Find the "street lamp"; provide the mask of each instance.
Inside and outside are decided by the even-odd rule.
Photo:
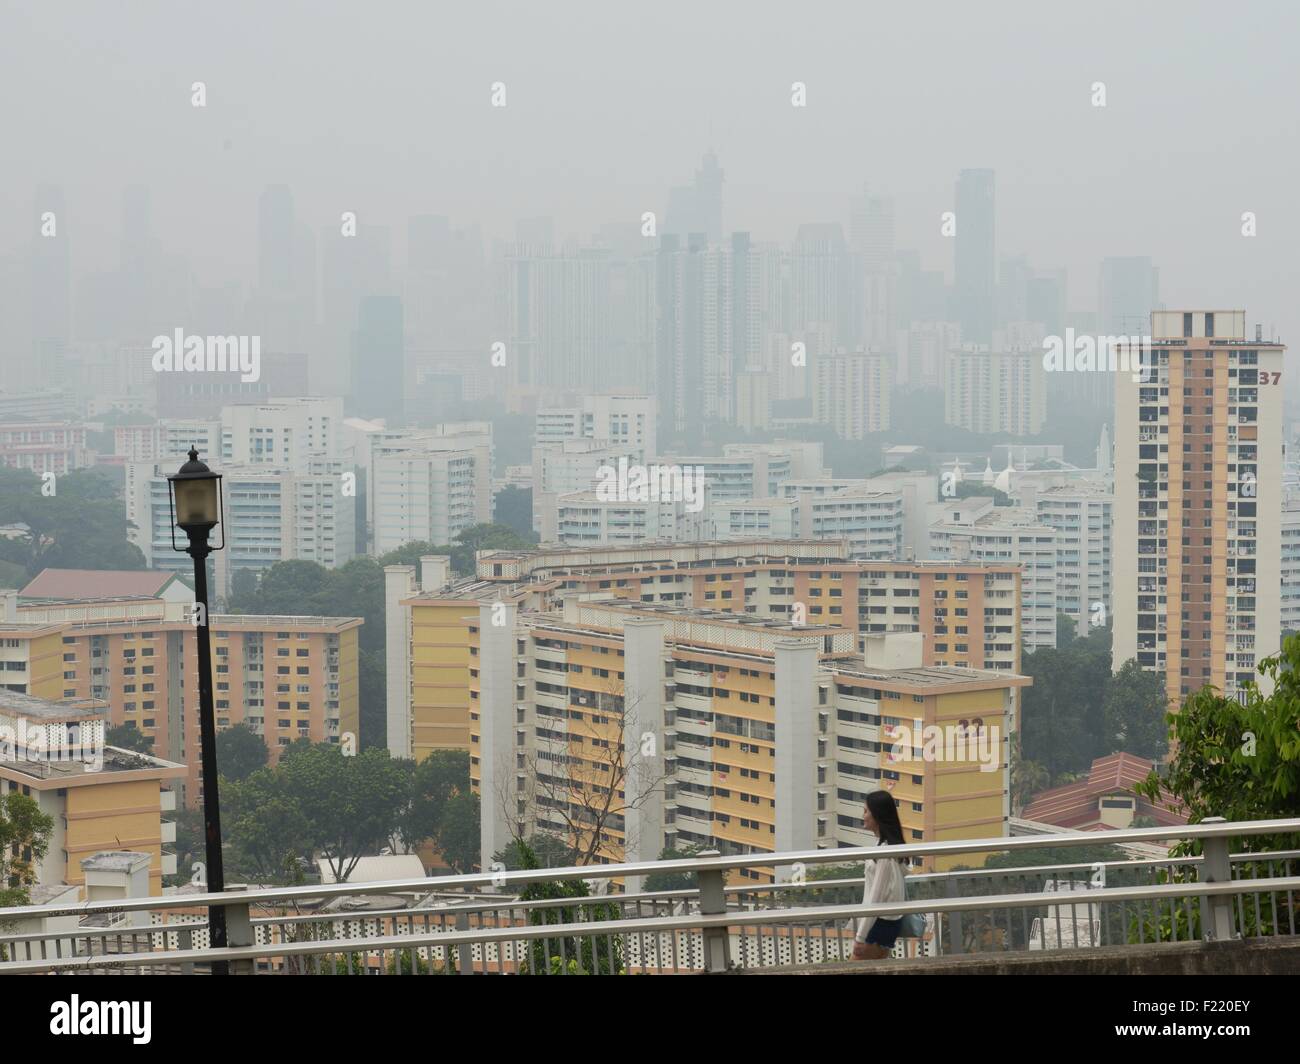
[[[206,560],[212,551],[224,548],[224,511],[220,487],[221,475],[214,473],[199,459],[197,449],[192,447],[188,454],[189,459],[176,474],[168,477],[172,524],[172,550],[190,554],[194,561],[196,615],[193,619],[196,626],[200,709],[201,755],[207,891],[220,894],[224,891],[224,881],[219,806],[209,623],[209,605]],[[209,907],[210,942],[214,949],[227,947],[226,909],[219,905]],[[210,531],[218,524],[222,525],[221,542],[215,546],[209,544]],[[228,975],[228,961],[215,961],[212,966],[212,974]],[[188,537],[188,547],[177,546],[175,531],[178,526]]]

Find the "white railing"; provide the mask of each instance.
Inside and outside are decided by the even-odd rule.
[[[1300,818],[961,841],[890,847],[890,857],[952,859],[968,855],[1174,840],[1200,842],[1204,855],[1024,868],[978,868],[908,875],[909,901],[881,906],[861,905],[862,879],[810,880],[808,869],[877,857],[875,847],[724,856],[354,884],[331,884],[0,910],[0,973],[117,972],[206,973],[214,961],[228,961],[233,972],[288,974],[685,972],[816,964],[850,957],[853,919],[866,915],[921,913],[927,926],[924,936],[898,940],[897,955],[923,956],[1123,945],[1295,935],[1300,903],[1300,848],[1229,854],[1230,842],[1300,836]],[[596,887],[589,896],[522,902],[517,893],[532,884],[581,880]],[[653,874],[696,876],[699,886],[681,890],[609,892]],[[207,948],[206,907],[225,905],[230,945],[221,951]],[[784,883],[725,885],[727,872],[773,870]],[[19,924],[63,920],[57,929],[21,931]],[[336,908],[345,899],[378,903],[372,908]],[[1060,905],[1062,890],[1087,893]]]

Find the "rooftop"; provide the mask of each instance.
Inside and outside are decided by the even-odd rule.
[[[1021,813],[1025,819],[1085,830],[1099,830],[1098,799],[1109,794],[1132,794],[1134,785],[1147,777],[1154,765],[1151,760],[1123,752],[1119,752],[1094,760],[1086,779],[1040,792]],[[1186,824],[1187,814],[1167,807],[1175,803],[1171,795],[1162,792],[1162,803],[1154,804],[1139,798],[1138,816],[1150,816],[1160,825]]]
[[[985,689],[991,687],[1017,687],[1033,685],[1030,677],[1005,671],[972,669],[954,666],[930,666],[893,669],[870,669],[837,663],[832,670],[837,677],[869,683],[890,688],[897,686],[934,693],[949,691]]]
[[[46,568],[19,592],[20,599],[76,600],[116,598],[155,598],[179,578],[173,573],[153,570],[123,571]]]
[[[578,602],[579,610],[592,609],[605,609],[632,614],[651,614],[689,620],[722,624],[731,626],[807,635],[840,633],[848,630],[837,625],[806,624],[798,625],[785,620],[740,613],[664,603],[644,603],[615,598],[602,600],[585,600]]]
[[[32,720],[50,723],[85,721],[104,717],[107,712],[107,702],[95,699],[72,699],[61,701],[54,701],[0,688],[0,712],[5,712]]]
[[[87,871],[132,871],[142,865],[147,865],[151,859],[150,854],[132,851],[103,851],[81,860],[81,867]]]

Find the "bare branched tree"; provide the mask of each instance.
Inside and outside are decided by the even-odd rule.
[[[642,756],[642,736],[624,734],[630,714],[619,681],[612,679],[603,691],[570,688],[568,713],[561,727],[549,729],[564,748],[563,754],[539,748],[522,755],[523,767],[503,774],[496,788],[499,807],[515,839],[522,841],[538,830],[559,836],[570,846],[575,866],[599,863],[601,858],[617,859],[615,831],[623,832],[625,849],[639,841],[629,835],[628,815],[662,792],[670,774],[663,768],[661,734],[653,735],[654,750],[651,756]],[[641,702],[633,698],[630,707],[634,711]]]

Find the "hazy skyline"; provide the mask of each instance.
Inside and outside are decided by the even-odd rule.
[[[62,185],[75,279],[118,262],[123,187],[142,183],[151,189],[154,234],[162,251],[183,256],[201,284],[256,282],[258,196],[267,184],[289,184],[298,218],[316,231],[349,212],[392,231],[394,264],[405,263],[405,220],[414,213],[446,214],[455,225],[482,224],[485,239],[510,237],[516,218],[553,215],[557,237],[587,238],[603,223],[665,214],[669,187],[687,182],[711,144],[725,172],[723,226],[788,243],[801,222],[848,221],[849,198],[865,184],[895,199],[898,247],[919,249],[924,265],[952,276],[952,243],[940,235],[940,213],[954,208],[954,181],[963,167],[997,170],[997,258],[1024,252],[1035,267],[1069,270],[1069,309],[1095,309],[1098,262],[1107,255],[1148,255],[1161,269],[1161,296],[1168,306],[1241,307],[1285,338],[1294,331],[1297,148],[1294,100],[1300,80],[1284,47],[1300,20],[1288,4],[1254,4],[1230,14],[1219,4],[1098,5],[1067,11],[1009,2],[992,8],[664,3],[638,13],[582,3],[530,7],[487,3],[454,9],[416,4],[226,4],[36,5],[4,3],[0,51],[8,108],[0,256],[21,255],[33,229],[33,194],[43,180]],[[207,108],[190,106],[192,82],[206,82]],[[789,103],[793,81],[807,84],[807,108]],[[1241,236],[1243,211],[1256,212],[1258,236]],[[507,107],[489,105],[494,81],[507,85]],[[1107,107],[1092,107],[1091,85],[1106,84]]]

